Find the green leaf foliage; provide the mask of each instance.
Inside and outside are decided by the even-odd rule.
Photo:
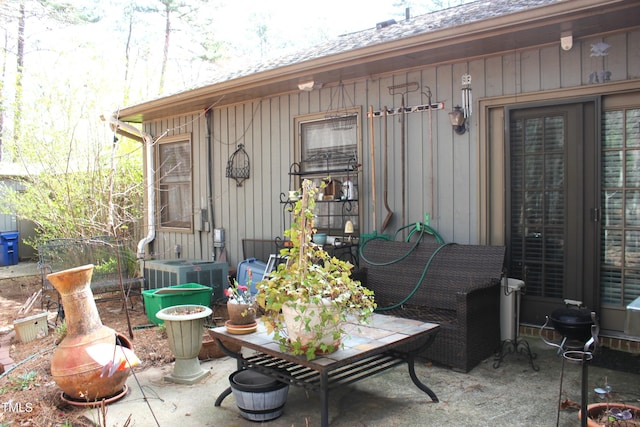
[[[258,290],[257,301],[266,313],[262,319],[268,331],[273,332],[282,349],[296,355],[305,355],[309,361],[314,359],[317,354],[335,351],[343,333],[342,326],[347,320],[366,321],[375,309],[374,294],[351,276],[353,265],[348,262],[332,257],[321,246],[313,245],[315,197],[318,191],[311,181],[305,180],[302,186],[302,197],[294,206],[292,226],[284,233],[291,245],[280,252],[287,261],[278,265],[277,269],[257,285]],[[295,340],[290,339],[282,312],[283,306],[291,307],[297,314],[295,319],[302,322],[303,328],[311,338],[302,342],[299,338]],[[326,335],[332,335],[331,343],[327,343]]]
[[[21,178],[22,188],[18,191],[4,190],[4,196],[7,203],[2,208],[6,212],[13,210],[19,218],[31,221],[36,224],[38,236],[35,241],[26,242],[36,248],[41,242],[54,238],[82,238],[115,234],[122,239],[132,239],[136,223],[143,215],[143,173],[140,143],[124,141],[118,150],[117,162],[112,172],[109,152],[80,153],[72,147],[65,150],[62,156],[60,150],[46,152],[52,154],[41,155],[36,164],[34,159],[35,149],[26,144],[21,147],[20,157],[27,159],[40,171]],[[110,182],[113,178],[113,191],[110,191]]]

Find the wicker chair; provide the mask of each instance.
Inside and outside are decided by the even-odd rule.
[[[433,343],[421,356],[436,363],[467,373],[480,362],[494,353],[500,344],[500,307],[499,294],[505,251],[504,247],[474,245],[440,244],[433,242],[410,243],[375,239],[365,243],[361,249],[361,268],[359,277],[368,288],[374,291],[379,312],[430,322],[439,323],[441,327]]]

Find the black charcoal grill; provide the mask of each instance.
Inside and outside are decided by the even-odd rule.
[[[596,313],[582,307],[580,302],[565,300],[565,307],[554,310],[541,329],[541,338],[545,343],[558,348],[558,354],[562,354],[563,360],[560,381],[560,388],[556,426],[558,426],[561,403],[563,374],[564,370],[564,360],[580,363],[582,367],[581,406],[581,427],[587,427],[587,397],[588,375],[588,364],[597,349],[599,330]],[[556,331],[563,336],[561,344],[556,344],[546,340],[542,332],[547,326],[550,321]]]
[[[591,338],[591,327],[594,323],[589,309],[583,308],[573,308],[568,306],[554,310],[549,318],[555,330],[563,336],[567,340],[575,340],[583,343]]]

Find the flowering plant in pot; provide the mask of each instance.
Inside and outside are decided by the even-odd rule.
[[[279,342],[282,350],[297,355],[305,355],[308,361],[323,353],[330,353],[338,349],[343,331],[342,325],[347,320],[366,321],[376,308],[373,292],[351,277],[352,264],[331,256],[319,245],[313,244],[315,199],[318,189],[311,180],[303,180],[301,198],[295,203],[291,228],[285,231],[285,237],[290,240],[290,246],[281,251],[281,256],[287,261],[278,265],[277,269],[257,284],[257,302],[264,311],[263,321],[268,332],[273,332],[275,340]]]
[[[256,304],[255,297],[251,292],[251,287],[253,276],[250,267],[247,271],[247,285],[241,285],[235,278],[231,285],[224,292],[228,298],[227,305],[227,309],[229,317],[229,323],[233,325],[247,325],[255,323],[256,309]]]
[[[603,400],[600,402],[589,404],[586,409],[587,415],[586,425],[590,427],[629,427],[633,426],[640,427],[640,408],[623,402],[611,402],[612,392],[612,387],[607,383],[602,387],[598,387],[594,389],[598,397]],[[578,418],[583,421],[582,409],[578,414]]]
[[[640,407],[619,403],[601,402],[588,405],[587,410],[588,417],[587,426],[623,427],[640,426]],[[579,420],[583,415],[579,412]]]

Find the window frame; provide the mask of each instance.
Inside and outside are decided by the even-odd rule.
[[[192,137],[191,133],[168,136],[157,142],[156,159],[156,216],[157,226],[159,230],[164,231],[183,232],[187,233],[193,231],[193,185],[194,181],[193,174],[193,152]],[[188,149],[188,173],[179,177],[187,179],[170,182],[166,182],[166,175],[163,177],[163,166],[162,149],[169,145],[185,145]],[[174,221],[163,219],[163,186],[188,186],[187,193],[189,197],[187,205],[183,205],[183,217],[188,219],[181,221]]]
[[[325,206],[331,213],[322,214],[325,216],[340,218],[341,222],[340,226],[331,222],[327,228],[316,223],[316,228],[321,232],[330,232],[331,236],[344,237],[344,223],[348,219],[354,223],[354,230],[353,237],[358,237],[362,231],[362,213],[363,201],[361,165],[362,161],[362,126],[363,116],[361,107],[354,107],[339,111],[341,115],[355,116],[355,159],[353,163],[355,170],[348,173],[349,178],[356,188],[356,198],[352,201],[342,201],[339,213],[337,204],[339,200],[335,200],[336,206],[332,203],[325,205],[326,200],[316,207],[322,210]],[[330,160],[324,159],[328,163],[326,168],[315,168],[306,171],[302,166],[303,160],[304,135],[303,128],[306,124],[326,122],[328,125],[332,121],[331,112],[321,112],[321,113],[302,115],[294,117],[294,162],[297,166],[292,166],[290,172],[292,189],[300,188],[302,179],[307,178],[318,180],[326,177],[328,171],[333,178],[343,180],[347,174],[346,168],[342,165],[336,168],[331,166]],[[355,207],[349,206],[350,203],[356,203]],[[344,211],[345,206],[349,211]],[[336,133],[342,130],[335,130]]]

